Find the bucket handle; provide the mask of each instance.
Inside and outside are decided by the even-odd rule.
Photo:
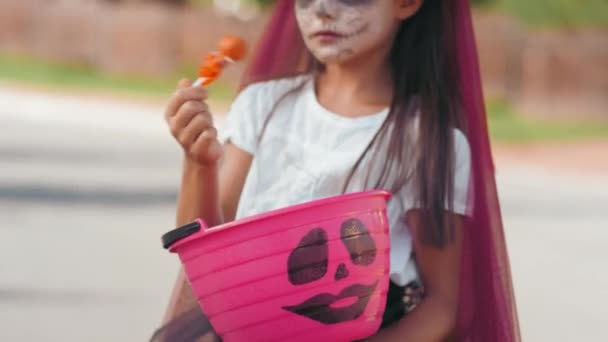
[[[174,244],[179,241],[192,235],[202,230],[204,232],[208,227],[206,223],[200,218],[192,222],[177,228],[166,233],[161,237],[163,248],[168,249]]]

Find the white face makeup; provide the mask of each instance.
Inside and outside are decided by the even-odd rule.
[[[386,44],[396,26],[397,19],[394,14],[394,2],[390,0],[296,0],[296,18],[306,45],[315,57],[324,64],[344,62],[382,44]]]

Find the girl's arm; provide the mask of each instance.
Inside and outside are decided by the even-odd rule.
[[[423,244],[416,237],[421,229],[421,213],[418,209],[407,212],[406,220],[413,234],[414,248],[416,259],[425,287],[425,296],[421,303],[401,320],[390,327],[380,331],[377,335],[368,340],[385,342],[396,341],[412,341],[419,342],[444,341],[448,339],[453,332],[456,323],[460,278],[460,274],[464,220],[463,216],[455,215],[454,239],[441,249]]]
[[[186,224],[201,216],[209,226],[213,226],[234,220],[235,213],[243,186],[252,161],[252,155],[229,143],[224,146],[223,160],[220,166],[205,166],[192,161],[186,157],[184,163],[182,181],[178,199],[177,218],[177,227]],[[165,318],[165,323],[197,305],[196,300],[189,285],[184,277],[183,270],[180,271]]]

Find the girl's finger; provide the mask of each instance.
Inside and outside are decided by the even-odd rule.
[[[203,116],[208,123],[209,127],[213,125],[213,121],[211,116],[208,112],[208,108],[206,104],[196,101],[189,101],[182,106],[178,112],[179,113],[170,119],[169,123],[172,134],[177,137],[184,128],[190,124],[191,120],[197,116]]]
[[[178,83],[176,90],[177,90],[190,87],[192,85],[192,81],[186,78],[182,78]]]
[[[189,87],[187,88],[182,88],[176,91],[176,92],[171,98],[166,108],[165,114],[165,118],[168,120],[175,115],[183,104],[189,101],[202,101],[206,99],[208,94],[204,88],[200,87]]]
[[[195,155],[198,155],[207,159],[206,162],[213,162],[219,159],[221,155],[221,146],[217,138],[218,134],[216,129],[212,127],[202,132],[196,139],[191,147],[190,152]]]
[[[203,132],[213,127],[209,125],[209,121],[202,115],[196,115],[187,125],[186,127],[182,129],[178,136],[178,140],[183,147],[188,150],[190,148]]]

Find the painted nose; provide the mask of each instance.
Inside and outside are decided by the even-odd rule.
[[[334,277],[336,281],[338,281],[347,277],[348,277],[349,273],[349,272],[345,264],[343,263],[341,263],[338,267],[335,273]]]
[[[319,18],[327,19],[331,19],[335,18],[336,12],[335,4],[333,2],[336,0],[320,0],[316,2],[315,13]]]

